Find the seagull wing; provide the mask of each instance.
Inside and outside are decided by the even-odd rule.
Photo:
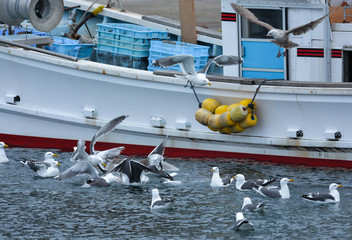
[[[308,200],[315,201],[319,201],[323,202],[329,199],[333,201],[335,201],[335,199],[331,194],[327,193],[312,193],[308,194],[302,195],[302,197]]]
[[[192,55],[174,55],[176,56],[171,56],[155,60],[152,64],[158,67],[169,67],[178,64],[180,64],[182,69],[185,74],[194,75],[196,75],[196,73],[194,65],[194,59]]]
[[[127,115],[123,115],[113,119],[104,125],[96,132],[91,141],[90,146],[90,151],[92,155],[94,152],[94,146],[97,140],[102,136],[110,132],[111,131],[120,123],[126,118],[129,116]]]
[[[296,36],[299,35],[306,33],[311,30],[312,30],[327,17],[331,14],[334,10],[329,13],[318,19],[310,22],[306,24],[299,26],[288,31],[287,30],[287,34],[289,34],[291,33]]]
[[[131,160],[130,163],[132,173],[133,181],[131,181],[132,179],[130,178],[130,182],[137,182],[137,183],[141,182],[141,175],[143,171],[150,171],[150,168],[140,163],[133,160]]]
[[[269,30],[276,29],[269,24],[264,22],[263,22],[259,20],[258,19],[254,14],[247,9],[242,6],[232,3],[231,4],[232,8],[239,14],[243,17],[254,23],[264,27],[268,29]]]
[[[242,59],[236,56],[228,55],[220,55],[216,57],[207,62],[207,63],[202,69],[197,72],[206,74],[211,64],[214,63],[218,66],[223,67],[221,66],[230,65],[238,64],[242,62]]]
[[[121,153],[125,148],[125,147],[121,146],[123,147],[119,147],[106,150],[97,152],[96,155],[100,157],[104,160],[108,161],[112,161],[120,155]]]
[[[85,141],[81,139],[77,142],[77,146],[75,150],[72,154],[70,160],[72,162],[74,162],[78,160],[78,159],[82,160],[86,160],[88,159],[88,155],[85,151]]]
[[[58,180],[61,180],[67,178],[73,177],[77,175],[86,174],[90,175],[92,179],[93,178],[98,178],[99,176],[99,174],[97,170],[87,161],[80,161],[75,164],[68,169],[63,172],[58,176]]]
[[[153,150],[148,156],[148,158],[152,155],[154,154],[158,154],[162,156],[163,156],[165,150],[166,142],[166,141],[168,137],[168,134],[163,141],[156,147]]]

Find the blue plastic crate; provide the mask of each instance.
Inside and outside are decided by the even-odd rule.
[[[113,39],[101,38],[98,39],[98,44],[101,44],[114,46],[131,49],[136,50],[138,50],[149,51],[150,45],[150,43],[142,43],[126,42]]]
[[[79,44],[79,40],[73,40],[68,38],[58,37],[54,37],[54,42],[52,47],[52,51],[57,52],[68,55],[80,58],[87,58],[91,57],[92,51],[95,44]]]
[[[164,31],[159,30],[142,26],[132,24],[110,23],[107,23],[103,24],[97,24],[98,28],[98,31],[117,34],[119,35],[126,36],[134,38],[155,39],[168,39],[168,33]]]
[[[175,55],[186,54],[194,56],[194,64],[196,71],[198,71],[205,66],[208,60],[208,53],[209,47],[192,44],[185,43],[181,42],[159,41],[152,40],[149,52],[150,53],[148,70],[152,71],[156,70],[160,70],[162,69],[167,70],[182,71],[180,65],[177,65],[166,68],[162,68],[156,67],[152,65],[152,61],[162,58]]]
[[[132,55],[128,55],[115,52],[106,51],[104,50],[96,49],[96,61],[100,63],[110,64],[112,65],[125,67],[137,69],[146,70],[148,65],[148,57],[141,57]]]

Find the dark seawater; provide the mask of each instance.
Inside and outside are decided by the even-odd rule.
[[[166,159],[181,169],[175,179],[183,183],[177,185],[163,184],[158,178],[151,178],[149,182],[140,186],[114,185],[108,188],[81,188],[84,177],[77,177],[61,181],[53,179],[41,179],[20,163],[21,158],[31,159],[42,159],[46,149],[25,149],[14,148],[6,150],[10,163],[0,164],[0,239],[352,239],[352,207],[351,170],[262,164],[246,160],[210,160],[202,161],[191,159]],[[224,189],[214,189],[209,186],[212,166],[219,166],[221,174],[230,174],[243,173],[247,178],[286,177],[296,180],[289,184],[291,196],[289,200],[264,198],[255,192],[238,192],[234,185]],[[233,231],[236,212],[240,210],[243,198],[248,196],[254,201],[266,202],[267,208],[262,212],[244,212],[245,216],[255,225],[254,231]],[[315,204],[302,200],[300,194],[318,191],[326,191],[332,181],[344,185],[339,189],[342,201],[338,204]],[[151,191],[155,187],[159,189],[161,197],[173,197],[176,203],[172,210],[150,211]],[[69,153],[59,152],[58,160],[61,164],[61,170],[70,167]]]

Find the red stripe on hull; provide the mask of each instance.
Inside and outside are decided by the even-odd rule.
[[[173,148],[167,147],[165,151],[165,156],[171,157],[192,158],[226,158],[249,159],[256,160],[262,162],[272,162],[280,164],[296,164],[312,166],[337,167],[348,168],[352,168],[352,161],[349,161],[330,159],[306,158],[286,156],[266,155],[246,153],[228,152],[177,148]],[[77,140],[58,139],[50,138],[25,136],[4,134],[0,134],[0,141],[3,141],[11,147],[36,148],[53,149],[59,149],[63,151],[73,151],[73,147],[76,146]],[[124,155],[147,156],[156,146],[149,146],[126,144],[124,144],[97,142],[95,146],[96,150],[102,150],[121,146],[125,146]],[[90,142],[86,142],[88,150]]]

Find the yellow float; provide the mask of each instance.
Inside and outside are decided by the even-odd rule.
[[[257,124],[257,117],[253,114],[249,113],[246,117],[245,119],[240,122],[239,123],[240,126],[245,129],[248,128],[252,127]]]
[[[221,129],[222,127],[219,122],[219,119],[221,115],[219,114],[213,114],[213,115],[209,117],[208,122],[208,126],[214,129]]]
[[[209,98],[205,99],[204,99],[201,105],[201,107],[211,112],[212,113],[214,113],[216,108],[220,106],[221,105],[217,100]]]
[[[227,111],[228,105],[222,105],[218,106],[215,110],[215,114],[221,114]]]
[[[196,111],[195,116],[196,120],[203,125],[207,126],[208,125],[208,121],[209,117],[213,115],[211,112],[203,108],[200,108]]]
[[[237,106],[233,108],[230,112],[230,116],[231,120],[235,122],[239,122],[243,120],[247,116],[248,112],[245,106],[241,105],[237,105]]]

